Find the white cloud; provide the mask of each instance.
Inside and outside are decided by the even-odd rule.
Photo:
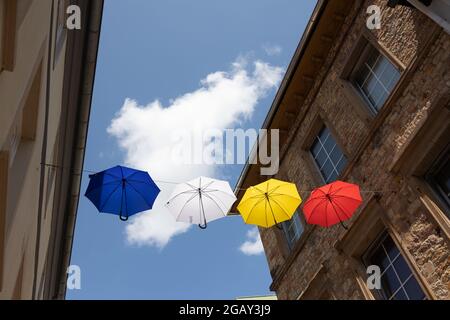
[[[260,61],[250,63],[241,57],[233,63],[230,71],[220,71],[209,74],[200,83],[200,88],[170,101],[170,105],[164,107],[158,99],[144,106],[132,99],[126,99],[123,106],[108,128],[108,133],[116,138],[120,147],[126,154],[125,161],[127,165],[148,171],[155,180],[174,181],[178,182],[190,180],[201,175],[214,177],[218,167],[205,165],[184,164],[173,160],[173,151],[179,142],[175,139],[174,132],[187,132],[228,129],[251,117],[258,102],[280,83],[283,73],[282,69]],[[155,203],[152,211],[135,216],[126,228],[127,241],[131,244],[156,246],[162,248],[176,235],[186,232],[191,226],[176,222],[164,206],[173,188],[171,184],[158,183],[162,191]],[[200,144],[207,146],[212,141],[204,140]]]
[[[281,54],[282,52],[282,47],[278,45],[270,44],[265,44],[264,46],[263,44],[263,49],[268,56],[276,56]]]
[[[249,256],[258,255],[262,254],[264,251],[263,245],[260,236],[259,232],[257,228],[255,228],[247,232],[247,241],[246,241],[240,246],[239,250],[244,254]]]

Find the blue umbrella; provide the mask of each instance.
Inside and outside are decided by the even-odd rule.
[[[152,209],[153,204],[159,194],[160,190],[151,178],[147,172],[137,170],[121,166],[115,167],[89,176],[90,180],[85,196],[93,203],[100,212],[118,215],[122,221],[127,221],[130,216],[140,212]]]

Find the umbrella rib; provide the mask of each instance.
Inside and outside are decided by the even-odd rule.
[[[137,174],[138,173],[142,172],[140,171],[137,171],[133,172],[133,173],[126,177],[123,177],[128,180],[130,179],[128,178],[130,178]],[[123,170],[122,173],[123,175]]]
[[[260,197],[263,201],[265,199],[264,195],[256,195],[252,196],[243,201],[240,202],[238,206],[240,206],[245,203],[251,200],[261,200],[259,199]]]
[[[298,200],[300,199],[291,195],[278,193],[276,194],[268,194],[271,196],[284,196],[288,197]]]
[[[320,205],[322,204],[324,200],[322,198],[322,201],[315,206],[311,211],[311,215],[310,215],[309,219],[307,219],[308,224],[309,222],[314,214],[315,214],[315,211],[319,206]],[[308,200],[305,204],[305,207],[309,202]]]
[[[262,203],[260,202],[266,199],[264,198],[260,200],[256,203],[255,204],[251,209],[247,217],[247,219],[245,219],[245,223],[247,223],[247,222],[250,218],[251,214],[252,214],[255,207],[260,203]]]
[[[328,193],[324,192],[321,188],[319,188],[315,190],[318,191],[322,193],[326,198],[327,194]]]
[[[266,214],[267,210],[267,200],[264,204],[265,206],[264,210],[265,216],[265,218],[266,224],[264,225],[268,226],[268,217],[267,217],[268,215]]]
[[[108,175],[117,179],[121,179],[121,177],[119,177],[106,171],[101,172],[97,173],[98,174],[102,173],[106,175]]]
[[[110,181],[112,182],[108,182],[95,187],[90,190],[87,191],[90,191],[86,194],[89,194],[98,189],[102,188],[102,187],[107,185],[117,183],[121,183],[117,181]]]
[[[125,199],[123,201],[125,205],[126,220],[127,219],[129,218],[129,215],[127,201],[126,184],[126,179],[125,181],[125,185],[123,187],[123,192],[125,196]],[[144,200],[146,203],[145,199]],[[123,197],[123,194],[122,195]],[[122,213],[121,214],[122,216]]]
[[[204,194],[203,195],[213,201],[214,203],[219,209],[224,217],[226,217],[226,214],[219,205],[210,195]],[[222,202],[218,199],[224,206],[225,207],[226,207]]]
[[[267,201],[269,205],[271,211],[275,224],[278,224],[276,219],[275,217],[275,213],[274,215],[273,209],[270,202],[270,199],[266,199],[269,201]]]
[[[196,193],[199,191],[193,190],[186,190],[188,191],[184,191],[177,194],[168,200],[167,203],[169,203],[179,196],[190,193]]]
[[[197,194],[195,194],[187,201],[186,202],[180,210],[180,211],[177,216],[176,219],[177,222],[180,216],[181,216],[182,212],[189,202],[190,202],[195,198]]]
[[[266,192],[262,190],[255,186],[256,187],[252,187],[254,188],[260,192],[260,193],[265,194]]]
[[[342,188],[337,189],[332,192],[329,193],[332,195],[333,195],[338,192],[343,190],[343,189],[355,187],[352,185],[347,185],[345,186],[340,187]]]
[[[214,180],[208,183],[208,184],[203,187],[201,187],[201,191],[205,191],[206,189],[207,188],[212,185],[215,181]]]
[[[216,190],[210,190],[204,191],[202,192],[206,194],[207,193],[215,192],[219,192],[230,197],[233,197],[234,199],[235,195],[234,194],[230,194],[222,190],[214,189]]]
[[[340,224],[346,229],[347,229],[343,223],[342,219],[341,219],[337,213],[337,211],[334,207],[334,205],[335,204],[331,203],[339,220]],[[346,220],[349,220],[350,218],[340,206],[336,203],[336,204],[342,212],[343,214],[346,218]]]
[[[351,218],[352,217],[350,217],[346,214],[345,210],[343,210],[341,206],[336,202],[337,203],[335,203],[337,207],[341,210],[343,214],[347,219],[347,220]]]
[[[113,193],[115,193],[117,190],[121,185],[120,182],[117,187],[116,185],[116,187],[108,196],[101,207],[100,206],[100,211],[103,211],[104,207],[111,197]]]
[[[282,210],[288,218],[290,220],[292,217],[291,218],[285,209],[284,209],[278,201],[273,198],[271,200],[275,202]]]
[[[198,187],[196,187],[187,182],[185,184],[192,188],[194,190],[198,192]]]
[[[284,185],[280,185],[276,187],[268,192],[269,195],[271,195],[277,190]]]
[[[133,188],[136,192],[137,193],[139,194],[146,204],[150,207],[152,207],[152,205],[150,205],[140,191],[137,190],[132,184],[128,183],[129,182],[125,180],[125,184],[128,185]]]
[[[139,180],[131,179],[126,178],[127,181],[132,182],[139,183],[143,183],[147,184],[149,182],[147,181],[143,181]],[[152,181],[151,179],[150,181],[154,183],[153,179]]]
[[[345,198],[357,201],[361,201],[361,199],[357,199],[350,196],[342,195],[334,195],[331,197],[336,198]]]

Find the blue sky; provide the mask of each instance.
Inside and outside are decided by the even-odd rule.
[[[164,146],[171,143],[168,133],[179,127],[188,129],[194,121],[204,128],[210,126],[220,128],[260,128],[276,92],[276,88],[286,69],[310,16],[316,1],[258,0],[235,1],[185,0],[149,0],[117,1],[106,0],[89,132],[85,169],[99,171],[120,164],[147,169],[156,180],[183,181],[201,174],[228,180],[233,188],[243,165],[171,167]],[[68,291],[67,299],[233,299],[240,296],[268,294],[271,279],[264,254],[258,254],[260,246],[253,227],[245,225],[240,217],[230,217],[210,224],[207,230],[176,224],[157,205],[155,210],[138,216],[126,225],[114,216],[98,213],[95,207],[83,196],[80,202],[71,264],[80,266],[82,274],[81,290]],[[87,188],[88,173],[83,176],[82,193]],[[169,192],[171,187],[161,184],[161,188]],[[247,250],[239,250],[247,240]]]

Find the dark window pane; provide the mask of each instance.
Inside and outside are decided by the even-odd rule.
[[[368,77],[369,73],[369,70],[364,64],[357,72],[355,76],[355,82],[361,86],[363,85],[365,81]]]
[[[425,296],[420,286],[417,281],[414,277],[411,277],[408,281],[404,286],[410,300],[422,300],[426,297]]]
[[[376,77],[380,80],[389,64],[388,60],[383,56],[379,56],[379,57],[376,64],[373,67],[373,71]]]
[[[411,273],[411,271],[404,258],[400,255],[393,263],[395,269],[402,283],[403,283],[410,277]]]
[[[436,173],[435,177],[439,185],[439,186],[447,196],[447,198],[450,198],[450,161],[447,160],[445,164],[444,164],[440,170]]]
[[[338,146],[337,145],[331,153],[330,157],[332,161],[334,164],[338,164],[341,159],[342,155],[342,152],[340,151]]]
[[[377,62],[380,56],[378,52],[373,46],[369,45],[370,47],[367,59],[367,63],[372,69]]]
[[[329,129],[325,126],[324,127],[320,133],[320,135],[319,135],[322,140],[326,139],[330,133]]]
[[[393,300],[408,300],[408,298],[405,293],[403,289],[400,289],[395,295],[393,298]]]
[[[420,300],[425,298],[425,296],[407,263],[403,256],[402,256],[390,236],[386,234],[375,247],[367,258],[366,264],[377,265],[379,266],[382,272],[381,284],[383,289],[381,291],[375,291],[380,298],[387,299],[404,300],[409,299]]]
[[[336,143],[332,136],[330,134],[327,139],[324,141],[323,142],[324,147],[328,154],[329,153],[333,150],[334,146],[335,148]]]
[[[333,170],[333,166],[330,160],[327,160],[323,166],[321,170],[322,170],[325,179],[327,179],[332,174]]]
[[[288,246],[291,250],[295,244],[300,238],[304,230],[300,215],[297,212],[292,218],[291,220],[287,221],[282,224],[283,230],[285,234],[288,245]]]
[[[321,149],[321,150],[318,154],[315,159],[316,159],[317,163],[319,166],[319,168],[323,166],[322,165],[326,162],[327,158],[327,157],[326,153],[324,149]]]
[[[386,95],[387,96],[384,88],[382,84],[378,82],[371,93],[371,100],[375,101],[374,102],[374,107],[376,107],[378,109],[383,105],[386,99]]]
[[[390,92],[392,91],[398,82],[399,80],[401,75],[399,71],[393,67],[392,67],[395,73],[387,88],[389,91]]]
[[[396,79],[395,79],[398,72],[394,67],[390,65],[390,66],[387,67],[380,80],[382,82],[386,89],[391,89],[390,87],[392,84]]]
[[[390,262],[383,249],[381,248],[377,249],[372,255],[370,262],[372,265],[376,265],[380,267],[382,272],[384,272],[389,265]]]
[[[385,249],[391,260],[392,261],[397,258],[397,257],[400,253],[398,249],[393,241],[389,235],[383,242],[384,249]]]
[[[315,159],[316,157],[319,152],[321,148],[321,147],[320,143],[316,142],[311,149],[311,152],[313,155]]]
[[[339,163],[338,162],[337,169],[339,173],[343,172],[344,168],[345,169],[347,165],[347,160],[344,156]]]
[[[374,89],[377,84],[377,80],[371,73],[365,83],[366,84],[362,84],[362,88],[364,93],[366,97],[372,101],[373,101],[372,97],[372,93]]]
[[[382,285],[383,288],[387,296],[390,298],[393,294],[395,292],[400,288],[400,283],[392,267],[389,267],[385,272],[381,279]]]
[[[400,77],[400,73],[390,61],[384,56],[378,52],[376,48],[368,44],[369,48],[367,54],[362,56],[363,62],[362,60],[359,69],[355,71],[352,77],[357,88],[359,88],[363,96],[364,96],[371,107],[378,110],[383,106],[392,90]]]
[[[332,173],[326,180],[327,181],[325,182],[330,183],[337,180],[338,179],[338,175],[336,171],[334,169]]]

